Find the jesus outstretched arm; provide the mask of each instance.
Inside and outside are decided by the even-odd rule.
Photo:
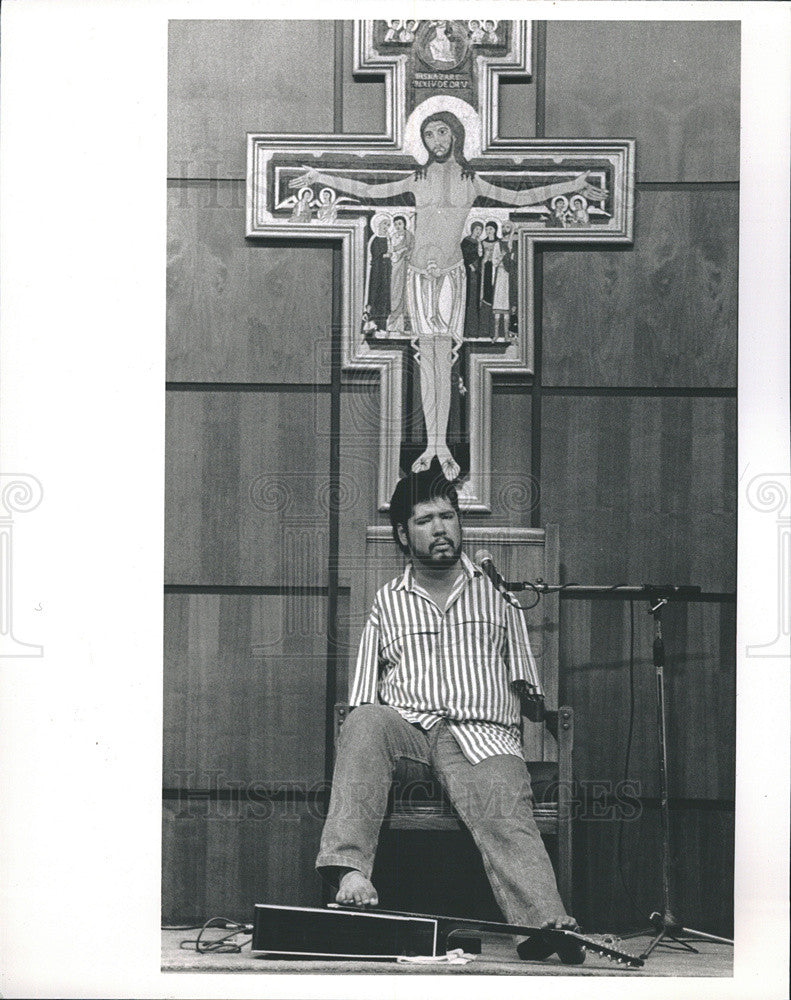
[[[589,183],[587,174],[582,174],[571,180],[543,186],[517,190],[493,184],[476,174],[473,183],[477,194],[494,199],[509,205],[520,207],[541,203],[559,195],[578,193],[593,201],[602,201],[607,195],[607,191]]]
[[[328,174],[306,166],[303,173],[289,183],[289,188],[298,188],[315,184],[323,184],[332,187],[337,190],[363,198],[384,198],[405,193],[413,189],[413,179],[411,175],[396,181],[376,183],[373,184],[352,178]]]

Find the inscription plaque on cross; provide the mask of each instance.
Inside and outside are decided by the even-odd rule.
[[[386,96],[386,129],[384,134],[248,134],[247,237],[337,240],[342,255],[341,350],[343,370],[379,372],[380,397],[378,498],[383,509],[401,472],[427,467],[436,456],[447,479],[460,479],[459,501],[465,509],[486,512],[491,508],[491,381],[498,375],[529,377],[533,372],[533,260],[536,243],[624,243],[633,239],[634,141],[607,139],[503,139],[498,132],[498,88],[501,79],[531,75],[531,27],[527,21],[392,20],[354,22],[354,74],[384,77]]]

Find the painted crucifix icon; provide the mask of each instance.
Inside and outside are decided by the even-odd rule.
[[[498,79],[507,72],[524,74],[529,64],[529,29],[524,22],[502,22],[476,42],[474,28],[464,22],[419,22],[404,42],[385,22],[357,22],[355,71],[389,73],[388,136],[249,136],[248,235],[329,235],[341,240],[344,251],[343,365],[348,369],[378,367],[382,378],[380,497],[386,497],[400,471],[427,469],[436,456],[448,480],[462,479],[461,499],[467,508],[488,510],[489,449],[487,412],[493,372],[532,372],[532,250],[538,240],[630,239],[632,145],[628,142],[502,141],[494,125]],[[329,227],[312,211],[331,198],[335,211]],[[406,392],[402,392],[403,351],[413,354]]]

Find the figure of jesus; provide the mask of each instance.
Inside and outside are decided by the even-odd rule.
[[[434,37],[429,44],[429,48],[430,54],[434,62],[451,65],[456,61],[446,27],[447,21],[438,21],[437,24]]]
[[[451,400],[452,367],[463,339],[465,308],[466,277],[461,242],[470,209],[478,197],[488,197],[517,208],[538,203],[559,195],[581,193],[591,200],[602,200],[607,192],[590,184],[584,173],[569,181],[519,191],[495,185],[478,176],[464,156],[465,132],[462,122],[452,112],[443,110],[426,116],[419,132],[429,160],[408,177],[394,181],[373,183],[326,173],[309,167],[289,184],[295,188],[321,183],[363,199],[378,199],[407,194],[414,198],[415,212],[414,244],[407,268],[407,301],[419,364],[421,397],[428,445],[411,467],[416,472],[427,470],[436,455],[446,479],[454,481],[461,472],[446,443]]]

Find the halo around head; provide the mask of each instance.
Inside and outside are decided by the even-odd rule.
[[[372,217],[370,223],[371,229],[375,236],[378,234],[378,229],[382,221],[387,222],[389,228],[393,223],[393,218],[389,213],[383,212],[377,212]]]
[[[440,111],[449,111],[457,117],[464,127],[465,135],[464,158],[470,160],[481,154],[481,126],[480,117],[473,107],[461,99],[446,95],[435,95],[422,102],[411,114],[407,120],[404,133],[404,151],[414,157],[421,165],[428,161],[428,153],[422,141],[420,132],[423,121],[430,115]]]

